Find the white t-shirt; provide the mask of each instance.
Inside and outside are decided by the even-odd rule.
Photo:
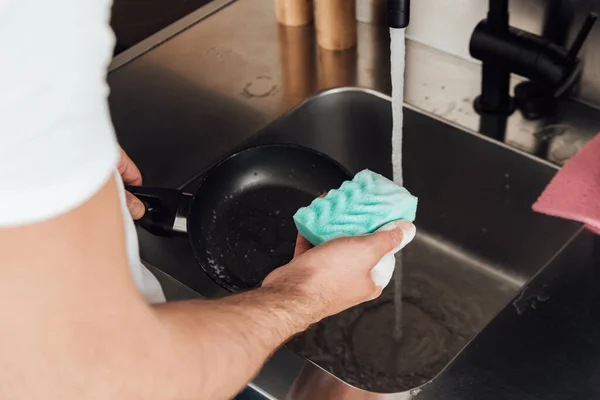
[[[113,175],[117,176],[118,146],[110,118],[107,100],[109,91],[106,81],[107,68],[112,56],[114,37],[109,25],[111,0],[0,0],[0,228],[29,224],[53,218],[77,207],[93,196]],[[133,278],[138,288],[149,302],[163,302],[164,296],[157,279],[140,263],[136,231],[125,204],[124,189],[119,177],[121,201],[125,223],[127,252]]]

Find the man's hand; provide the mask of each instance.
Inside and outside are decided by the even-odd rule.
[[[397,221],[397,228],[389,231],[383,231],[367,236],[340,238],[311,249],[311,245],[303,238],[299,236],[297,244],[295,257],[289,264],[274,271],[263,281],[263,287],[294,293],[305,299],[303,311],[309,314],[308,318],[314,323],[321,319],[377,297],[381,294],[382,288],[375,285],[370,275],[371,270],[383,256],[399,247],[403,247],[414,238],[416,227],[408,221]]]
[[[322,318],[378,296],[381,290],[371,280],[370,271],[383,255],[413,238],[414,226],[403,222],[399,229],[368,236],[338,239],[299,254],[293,261],[270,274],[261,288],[218,299],[172,302],[159,305],[147,305],[137,291],[128,264],[121,208],[118,198],[118,182],[112,178],[88,201],[67,213],[43,222],[0,230],[0,292],[7,301],[0,302],[0,312],[6,325],[15,329],[0,329],[0,385],[2,398],[89,399],[231,399],[248,383],[275,349],[291,337]],[[131,182],[130,168],[121,168],[125,180]],[[48,368],[48,360],[52,360],[52,368]]]
[[[120,158],[118,166],[118,170],[125,184],[128,185],[140,186],[142,183],[142,177],[140,172],[136,165],[129,157],[122,148],[120,154]],[[130,193],[126,191],[126,200],[127,206],[132,217],[135,220],[142,218],[145,212],[144,204],[136,197]]]

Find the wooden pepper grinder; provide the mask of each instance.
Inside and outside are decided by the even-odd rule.
[[[283,25],[295,27],[296,26],[301,26],[309,24],[313,18],[313,7],[312,0],[275,0],[275,4],[277,21]]]
[[[317,34],[317,41],[320,46],[327,50],[344,50],[349,49],[355,46],[357,41],[355,0],[315,0],[315,19]]]

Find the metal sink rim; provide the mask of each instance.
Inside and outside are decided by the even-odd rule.
[[[540,164],[550,167],[556,171],[560,170],[560,167],[546,160],[537,157],[531,154],[494,139],[449,120],[442,118],[437,115],[407,103],[403,101],[403,107],[413,111],[463,132],[474,136],[478,138],[508,150]],[[304,100],[280,116],[279,119],[289,114],[318,97],[327,96],[332,94],[348,92],[362,92],[374,96],[392,103],[393,99],[388,95],[373,89],[354,86],[345,86],[322,90]],[[255,138],[253,135],[250,139]]]

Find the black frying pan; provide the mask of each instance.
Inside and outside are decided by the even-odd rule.
[[[146,203],[147,209],[145,216],[137,223],[151,232],[162,235],[178,232],[187,232],[195,258],[207,274],[220,285],[231,291],[238,291],[257,287],[272,270],[291,261],[297,233],[292,216],[299,208],[308,204],[319,195],[339,186],[352,177],[342,166],[323,154],[301,147],[289,145],[270,145],[247,149],[227,158],[207,172],[193,197],[177,190],[142,187],[127,187],[129,191]]]

